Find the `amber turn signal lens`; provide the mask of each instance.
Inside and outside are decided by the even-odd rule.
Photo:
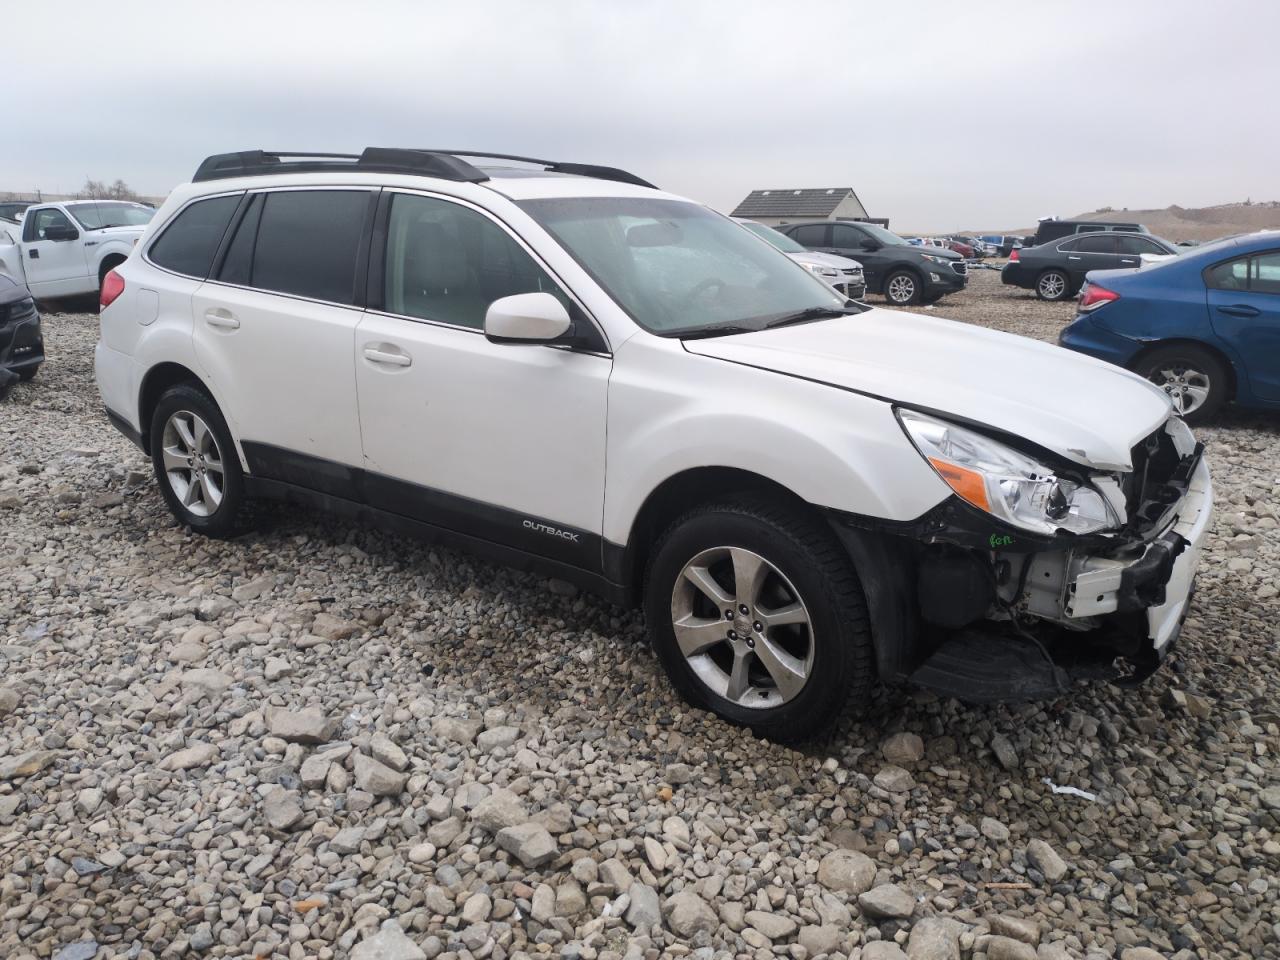
[[[980,473],[937,458],[928,458],[931,464],[939,474],[961,498],[985,511],[990,513],[990,506],[983,477]]]

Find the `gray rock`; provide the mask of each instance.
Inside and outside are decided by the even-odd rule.
[[[990,817],[983,817],[980,822],[980,830],[983,836],[996,843],[1003,843],[1008,841],[1010,837],[1010,829],[998,820]]]
[[[299,773],[301,784],[308,789],[318,789],[324,785],[333,762],[328,756],[321,754],[308,757],[302,764]]]
[[[404,791],[407,780],[407,776],[394,770],[363,754],[356,754],[354,761],[355,784],[358,788],[376,796],[398,796]]]
[[[482,720],[462,719],[450,717],[437,717],[432,724],[432,734],[437,737],[464,744],[472,744],[483,727]]]
[[[1032,945],[1038,944],[1040,937],[1040,929],[1038,924],[1031,920],[1009,915],[996,915],[987,918],[993,934],[1013,938]]]
[[[383,921],[378,933],[365,939],[350,951],[350,960],[427,960],[427,956],[421,948],[406,936],[396,919],[388,919]]]
[[[359,852],[364,841],[366,831],[364,827],[356,826],[342,828],[329,842],[329,848],[338,854],[347,855]]]
[[[340,721],[328,718],[319,708],[310,707],[298,710],[293,710],[281,708],[269,709],[266,715],[268,729],[271,735],[290,742],[313,745],[327,742],[337,730]]]
[[[645,884],[632,882],[629,888],[630,903],[625,914],[625,921],[640,932],[647,932],[661,920],[661,915],[658,894],[653,888]]]
[[[617,893],[627,893],[634,881],[633,876],[624,863],[615,858],[609,858],[600,863],[598,869],[599,880],[613,886]]]
[[[987,954],[988,960],[1037,960],[1037,953],[1034,947],[1021,941],[1002,936],[992,936],[987,941]]]
[[[195,743],[166,757],[161,763],[162,768],[172,771],[183,771],[213,764],[219,757],[219,749],[211,743]]]
[[[918,920],[912,927],[906,949],[909,960],[961,960],[960,936],[963,926],[956,921],[944,918],[929,917]]]
[[[991,738],[990,746],[1000,765],[1008,772],[1018,768],[1019,760],[1017,753],[1011,741],[1004,734],[996,734]]]
[[[891,764],[885,766],[875,775],[874,780],[875,785],[892,793],[905,793],[914,788],[915,783],[911,773],[903,768]]]
[[[876,873],[876,865],[870,858],[860,852],[841,849],[832,852],[823,857],[819,865],[818,882],[830,890],[846,892],[856,896],[870,889],[874,881]]]
[[[715,911],[697,893],[687,887],[674,896],[667,899],[664,909],[668,928],[680,936],[690,938],[699,933],[711,934],[718,928],[719,922]]]
[[[884,884],[858,895],[858,902],[864,913],[874,918],[904,919],[910,917],[916,906],[916,901],[909,893],[895,884]]]
[[[264,675],[267,680],[272,682],[292,675],[294,671],[292,666],[286,659],[279,657],[268,657],[265,662],[264,667]]]
[[[397,771],[404,771],[409,765],[408,757],[400,746],[393,741],[385,733],[379,732],[374,734],[370,741],[370,753],[378,762]]]
[[[924,756],[925,750],[923,741],[917,734],[908,732],[901,732],[890,735],[881,745],[881,751],[884,758],[888,762],[899,766],[920,761]]]
[[[183,672],[180,679],[184,695],[193,700],[210,699],[217,699],[232,685],[232,678],[224,672],[214,668],[195,668]]]
[[[1266,809],[1275,811],[1280,810],[1280,786],[1273,786],[1262,790],[1259,795],[1261,805]]]
[[[520,737],[521,733],[518,727],[512,726],[500,726],[481,732],[476,739],[476,743],[479,748],[487,752],[499,747],[508,747],[514,744]]]
[[[288,831],[298,823],[303,817],[304,813],[297,801],[288,791],[278,790],[264,799],[264,813],[268,822],[272,828],[281,831]]]
[[[93,960],[99,949],[99,944],[94,940],[90,939],[73,942],[62,947],[53,954],[53,960]]]
[[[1067,864],[1049,844],[1042,839],[1036,838],[1029,842],[1027,848],[1027,856],[1030,863],[1051,883],[1056,883],[1064,877],[1068,870]]]
[[[807,925],[800,927],[798,934],[798,943],[805,948],[809,956],[834,953],[840,948],[844,940],[844,934],[841,928],[833,924]]]
[[[461,912],[463,922],[471,924],[479,923],[488,920],[492,910],[492,899],[484,893],[474,893],[464,902]]]
[[[527,868],[535,868],[552,859],[557,854],[557,846],[549,832],[539,824],[530,822],[502,828],[497,834],[496,839],[498,846],[514,856]]]
[[[908,960],[907,956],[899,945],[893,941],[877,940],[865,944],[862,949],[861,960]]]
[[[525,822],[529,819],[528,812],[523,803],[516,795],[505,789],[499,788],[488,795],[470,810],[470,818],[480,826],[491,833],[496,833],[505,828]]]
[[[8,780],[32,776],[40,772],[53,763],[56,758],[57,754],[52,751],[31,751],[17,756],[0,759],[0,780]]]
[[[744,918],[747,924],[772,941],[790,938],[797,930],[797,923],[788,916],[760,910],[747,911]]]
[[[9,688],[0,687],[0,717],[3,717],[13,712],[17,707],[20,702],[20,696],[16,690]]]
[[[336,617],[327,613],[321,612],[316,615],[310,628],[310,633],[328,641],[334,641],[350,638],[360,632],[359,624]]]

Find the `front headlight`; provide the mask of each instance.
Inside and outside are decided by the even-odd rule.
[[[934,263],[943,264],[949,263],[948,258],[944,258],[939,256],[927,254],[921,254],[924,259]]]
[[[1089,486],[1055,474],[1054,469],[1010,447],[971,430],[910,410],[898,409],[898,417],[911,440],[943,480],[965,501],[1008,523],[1039,534],[1052,535],[1061,530],[1076,534],[1091,533],[1119,526],[1119,520],[1101,493]]]
[[[832,267],[816,264],[808,264],[807,267],[815,275],[825,278],[833,278],[839,276],[839,271]]]

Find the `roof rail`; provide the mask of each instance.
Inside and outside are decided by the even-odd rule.
[[[415,149],[368,147],[360,154],[252,150],[210,156],[201,163],[193,177],[193,182],[242,177],[289,173],[346,171],[414,174],[464,182],[482,182],[490,179],[485,173],[462,158],[508,160],[541,166],[549,171],[626,183],[656,189],[655,185],[627,171],[612,167],[589,164],[551,161],[515,155],[461,150]]]
[[[405,149],[369,147],[360,154],[252,150],[210,156],[201,163],[193,177],[193,182],[288,173],[345,171],[414,174],[464,182],[483,182],[489,178],[486,174],[465,161],[444,153]]]
[[[626,183],[649,188],[658,189],[655,185],[627,171],[614,167],[577,163],[552,161],[516,155],[478,152],[467,150],[455,150],[428,148],[425,152],[435,153],[470,158],[507,160],[532,164],[541,166],[549,171],[558,172]]]

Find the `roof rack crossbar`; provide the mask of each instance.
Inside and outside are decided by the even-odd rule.
[[[358,154],[296,151],[273,151],[255,150],[213,155],[202,161],[193,178],[193,182],[286,173],[347,171],[403,173],[422,175],[463,182],[482,182],[489,179],[486,174],[463,158],[504,160],[533,164],[550,171],[621,182],[656,189],[655,185],[627,171],[612,167],[589,164],[552,161],[516,155],[463,150],[413,149],[370,147]]]

